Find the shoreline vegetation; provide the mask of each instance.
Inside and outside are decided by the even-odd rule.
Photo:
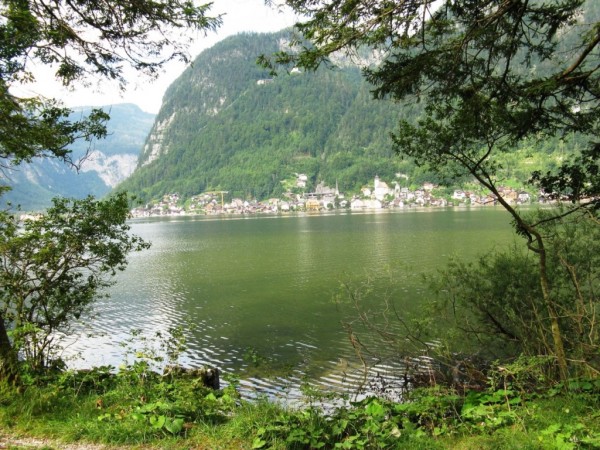
[[[71,371],[59,366],[35,370],[22,362],[18,383],[0,382],[0,448],[15,450],[214,449],[556,449],[600,448],[600,378],[573,378],[565,382],[556,382],[554,358],[547,356],[522,356],[502,363],[480,364],[449,379],[441,368],[428,371],[428,376],[417,370],[403,373],[404,387],[393,400],[384,386],[359,399],[351,394],[335,393],[320,389],[306,379],[301,386],[302,400],[291,405],[265,395],[245,399],[241,394],[239,374],[223,374],[216,368],[185,368],[178,362],[187,346],[179,328],[157,336],[154,343],[127,341],[128,351],[120,367],[101,366]],[[277,373],[266,370],[264,377],[278,377]]]
[[[234,380],[221,390],[211,388],[191,371],[154,372],[147,360],[139,359],[113,373],[103,366],[88,370],[47,372],[16,388],[5,383],[0,386],[0,446],[7,449],[84,450],[117,449],[335,449],[385,448],[420,449],[511,449],[516,448],[551,449],[600,448],[600,380],[571,379],[567,384],[552,382],[543,375],[549,361],[545,358],[520,358],[512,364],[489,370],[487,382],[472,390],[464,390],[457,386],[433,385],[407,390],[405,401],[398,403],[373,396],[326,412],[317,405],[328,395],[305,387],[307,407],[294,409],[263,398],[252,401],[241,400]]]

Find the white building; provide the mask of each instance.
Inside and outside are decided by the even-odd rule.
[[[374,188],[373,195],[377,200],[382,201],[384,200],[386,195],[390,194],[392,192],[389,187],[386,183],[380,180],[378,176],[375,176],[374,183]]]

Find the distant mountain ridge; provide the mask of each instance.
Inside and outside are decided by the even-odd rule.
[[[24,164],[5,172],[5,181],[12,189],[1,198],[26,211],[43,209],[50,205],[52,197],[58,196],[82,198],[90,194],[99,197],[108,193],[119,183],[132,173],[136,166],[139,153],[154,121],[155,115],[143,111],[137,106],[130,103],[101,107],[110,114],[110,120],[107,126],[109,135],[104,139],[93,143],[93,150],[83,162],[79,173],[64,164],[54,160],[38,158],[30,164]],[[75,162],[84,156],[88,148],[86,142],[76,142],[72,147],[72,157]],[[74,108],[72,118],[86,114],[92,107]]]

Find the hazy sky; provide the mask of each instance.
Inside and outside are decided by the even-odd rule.
[[[46,80],[43,74],[37,76],[40,81],[36,87],[30,87],[33,92],[50,97],[61,98],[68,107],[83,106],[102,106],[120,103],[135,103],[147,112],[157,113],[160,108],[163,94],[167,88],[185,69],[186,65],[179,62],[171,62],[157,80],[153,80],[146,77],[140,77],[135,73],[127,76],[128,88],[126,92],[120,93],[116,85],[107,82],[99,86],[84,88],[79,86],[72,92],[66,91],[48,75]],[[277,31],[293,24],[298,20],[289,10],[283,11],[265,5],[263,0],[214,0],[211,14],[225,13],[223,24],[217,31],[206,36],[198,34],[196,41],[190,49],[192,60],[203,50],[210,47],[226,37],[244,31],[253,31],[264,32]]]

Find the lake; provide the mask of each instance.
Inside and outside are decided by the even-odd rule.
[[[181,217],[141,219],[132,222],[132,232],[152,242],[152,249],[131,256],[129,267],[117,277],[117,283],[110,291],[111,298],[97,302],[95,310],[98,315],[69,347],[68,353],[82,353],[75,366],[111,364],[117,366],[124,360],[125,348],[121,345],[129,338],[131,329],[140,329],[149,340],[156,331],[165,332],[171,327],[184,326],[188,349],[181,359],[185,365],[195,367],[206,365],[219,367],[222,372],[239,375],[242,391],[249,397],[259,394],[296,396],[302,381],[308,378],[324,388],[341,390],[354,387],[363,380],[362,362],[352,347],[347,326],[358,317],[346,295],[339,295],[344,282],[355,288],[371,279],[373,291],[357,290],[362,305],[376,315],[381,311],[388,284],[395,286],[389,297],[397,311],[409,311],[430,295],[420,275],[437,271],[454,255],[469,259],[496,246],[507,246],[513,239],[509,215],[501,209],[489,208],[474,209],[456,208],[373,212],[239,217]],[[393,361],[384,361],[377,370],[393,373],[396,368]]]

